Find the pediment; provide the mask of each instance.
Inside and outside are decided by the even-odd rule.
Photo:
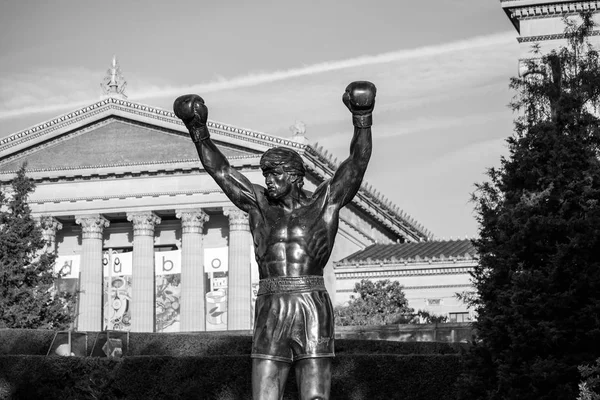
[[[189,134],[179,119],[169,111],[129,101],[109,97],[93,104],[54,118],[0,140],[0,175],[17,170],[24,161],[28,161],[28,170],[44,170],[80,168],[89,166],[106,168],[116,165],[120,166],[198,160],[197,153],[189,138]],[[293,148],[302,153],[306,146],[293,141],[209,120],[207,124],[214,141],[218,143],[228,157],[242,158],[255,156],[274,146],[284,146]]]
[[[63,179],[85,179],[95,176],[153,173],[157,171],[189,170],[199,164],[195,147],[191,142],[188,131],[173,112],[154,107],[112,97],[97,102],[0,139],[0,182],[10,182],[14,177],[14,173],[26,160],[28,173],[34,180],[50,182]],[[214,141],[235,166],[244,167],[250,164],[258,164],[259,155],[271,147],[280,146],[291,148],[304,157],[308,172],[320,182],[331,177],[338,166],[336,161],[322,148],[263,133],[208,120],[207,125]],[[353,202],[357,208],[372,216],[377,223],[399,236],[411,241],[427,240],[433,235],[364,182]]]
[[[162,163],[198,159],[196,149],[189,137],[182,133],[118,117],[110,117],[85,127],[64,134],[49,141],[20,152],[0,162],[0,171],[16,171],[26,159],[28,170],[40,170],[65,169],[98,166],[107,167],[146,163]],[[249,149],[221,143],[220,149],[228,157],[233,158],[256,155],[260,152]]]

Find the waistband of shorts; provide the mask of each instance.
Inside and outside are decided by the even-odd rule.
[[[259,289],[257,295],[285,293],[292,293],[312,291],[319,291],[326,290],[323,276],[301,276],[299,277],[277,277],[262,279],[259,282]]]

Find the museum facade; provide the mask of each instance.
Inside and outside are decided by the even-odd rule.
[[[27,175],[37,183],[29,201],[33,215],[40,221],[50,250],[57,253],[56,271],[60,273],[59,288],[78,293],[76,329],[83,331],[98,331],[107,329],[152,332],[222,330],[246,330],[252,327],[253,302],[259,278],[247,216],[233,205],[203,168],[185,127],[172,112],[126,100],[117,64],[113,59],[113,66],[105,84],[105,96],[101,100],[0,139],[0,179],[5,191],[22,164],[27,161]],[[372,245],[425,241],[433,239],[429,232],[364,182],[352,203],[341,211],[338,235],[330,260],[325,269],[326,285],[336,304],[336,279],[332,263]],[[282,138],[209,120],[208,127],[213,139],[234,166],[254,183],[264,184],[259,164],[261,154],[270,147],[281,146],[295,150],[303,157],[306,166],[305,189],[312,191],[323,181],[332,177],[338,165],[322,148],[306,144],[301,129],[292,138]]]

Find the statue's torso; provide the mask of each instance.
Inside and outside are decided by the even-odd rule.
[[[250,213],[250,225],[254,240],[255,251],[261,279],[273,277],[288,276],[323,275],[323,269],[330,256],[338,226],[338,210],[328,204],[328,194],[324,191],[315,198],[310,198],[301,206],[293,210],[286,210],[279,206],[271,204],[265,196],[259,196],[258,208]]]

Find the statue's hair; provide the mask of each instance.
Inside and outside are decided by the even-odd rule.
[[[303,161],[300,155],[296,151],[283,147],[274,147],[276,148],[271,148],[264,152],[260,161],[260,166],[263,171],[280,167],[286,172],[301,177],[305,177],[305,169]],[[301,178],[299,181],[301,187],[303,183]]]

